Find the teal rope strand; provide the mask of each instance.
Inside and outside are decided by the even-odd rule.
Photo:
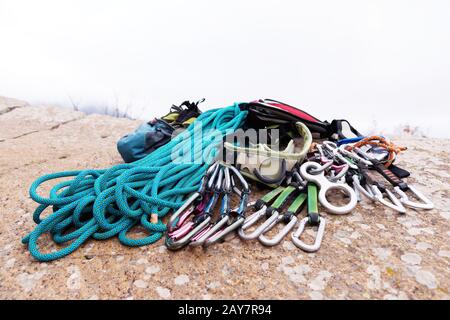
[[[122,244],[129,246],[140,246],[153,243],[162,237],[167,228],[160,219],[171,211],[180,207],[189,194],[198,190],[207,168],[217,154],[217,147],[225,135],[232,133],[242,125],[247,113],[241,110],[236,102],[234,106],[206,111],[199,116],[195,122],[165,145],[159,148],[146,157],[130,164],[119,164],[108,169],[96,170],[66,171],[44,175],[34,181],[30,187],[30,197],[39,204],[32,216],[37,227],[21,240],[28,248],[32,256],[39,261],[49,261],[61,258],[70,254],[76,250],[88,239],[104,240],[116,236]],[[47,232],[55,243],[65,246],[56,252],[43,253],[38,249],[38,239]],[[48,197],[44,197],[38,194],[37,190],[43,183],[61,178],[70,178],[64,181],[56,183],[50,190]],[[136,225],[142,226],[148,233],[144,238],[129,238],[126,234]],[[54,212],[42,219],[41,214],[50,206]],[[153,213],[159,217],[157,223],[150,222],[150,217]]]

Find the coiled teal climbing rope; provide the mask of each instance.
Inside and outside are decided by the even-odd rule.
[[[27,245],[32,256],[39,261],[49,261],[61,258],[70,254],[76,250],[89,238],[100,240],[107,239],[117,235],[122,244],[130,246],[140,246],[153,243],[162,237],[166,227],[160,219],[148,221],[155,215],[159,218],[164,217],[170,210],[180,208],[186,196],[200,188],[201,180],[209,164],[217,156],[217,147],[222,141],[223,137],[241,126],[247,113],[240,110],[237,103],[233,106],[207,111],[200,115],[194,123],[168,143],[153,152],[146,157],[131,164],[120,164],[104,170],[65,171],[42,176],[32,183],[29,194],[33,200],[40,204],[33,214],[33,220],[37,225],[34,230],[21,240]],[[54,242],[66,246],[56,252],[42,253],[38,247],[38,238],[49,232]],[[73,178],[54,185],[47,198],[39,195],[37,191],[38,187],[45,182],[60,178]],[[130,238],[126,235],[135,225],[141,225],[149,234],[143,238]],[[48,207],[52,207],[53,213],[41,220],[41,215]]]

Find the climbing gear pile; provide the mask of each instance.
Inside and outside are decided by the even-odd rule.
[[[226,241],[227,237],[235,233],[243,240],[257,240],[264,246],[275,246],[290,234],[290,239],[295,246],[306,252],[316,252],[324,241],[326,222],[325,213],[333,215],[346,215],[352,212],[363,198],[403,214],[410,210],[430,210],[434,204],[414,186],[405,182],[410,173],[395,164],[399,153],[406,150],[379,136],[364,136],[345,120],[322,121],[299,109],[275,100],[263,99],[247,103],[236,103],[232,106],[200,112],[196,103],[185,102],[160,120],[167,124],[187,128],[177,135],[169,134],[170,128],[153,124],[153,143],[148,153],[130,151],[134,158],[138,154],[141,159],[107,169],[60,172],[41,176],[30,187],[30,197],[39,204],[34,213],[35,229],[22,240],[34,258],[40,261],[56,260],[73,252],[90,238],[101,240],[117,236],[122,245],[139,246],[154,243],[165,235],[165,245],[172,250],[178,250],[186,246],[206,248],[214,244]],[[264,143],[259,138],[230,142],[227,138],[238,133],[240,129],[267,130],[269,137]],[[49,234],[53,242],[64,247],[44,254],[40,248],[43,234]],[[46,198],[36,191],[42,184],[60,178],[70,178],[55,183]],[[250,202],[252,185],[270,189],[260,199]],[[132,228],[141,226],[149,234],[141,239],[128,236]],[[305,239],[305,229],[317,228],[313,242]],[[135,145],[123,139],[124,149],[132,150]],[[40,217],[49,206],[53,211],[44,218]],[[277,135],[270,133],[276,129],[280,131]],[[251,186],[246,178],[252,180]]]

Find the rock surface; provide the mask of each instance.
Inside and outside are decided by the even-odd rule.
[[[245,299],[446,299],[450,298],[449,246],[450,227],[449,194],[450,140],[398,137],[393,140],[410,149],[399,157],[398,163],[411,171],[412,177],[408,179],[435,201],[435,209],[424,212],[408,209],[407,214],[401,215],[364,200],[349,216],[327,215],[326,234],[321,248],[316,254],[307,254],[297,249],[288,238],[276,247],[268,248],[255,241],[244,242],[236,238],[204,250],[200,248],[187,248],[178,252],[171,252],[166,249],[162,240],[153,245],[139,248],[124,247],[115,239],[104,241],[90,240],[71,256],[49,263],[41,263],[34,260],[19,240],[35,227],[31,215],[37,205],[28,197],[28,188],[35,179],[45,173],[72,169],[103,168],[122,162],[114,146],[118,138],[136,127],[139,122],[98,115],[89,115],[60,108],[36,106],[12,99],[0,98],[0,260],[0,299],[177,299],[181,298],[209,299],[214,298]],[[253,200],[259,195],[256,190],[252,195]]]

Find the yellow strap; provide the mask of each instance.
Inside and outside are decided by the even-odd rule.
[[[192,124],[195,120],[197,118],[193,117],[191,118],[190,118],[182,123],[184,125],[188,125]]]
[[[161,118],[168,121],[174,121],[178,118],[179,114],[180,113],[170,113],[165,116]]]

